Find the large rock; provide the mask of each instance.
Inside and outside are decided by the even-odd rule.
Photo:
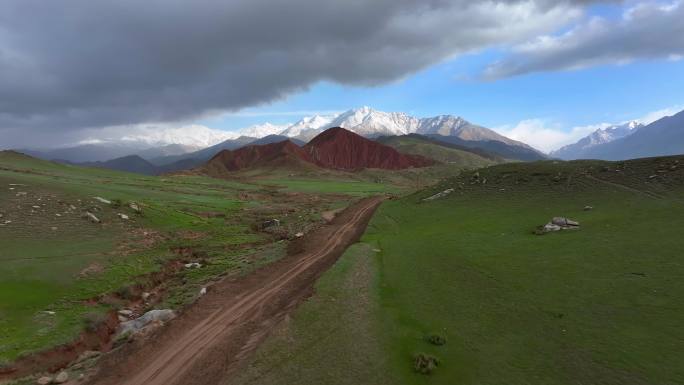
[[[544,225],[543,230],[545,232],[553,232],[562,230],[562,227],[556,224],[552,223],[546,223],[548,224]]]
[[[171,320],[176,317],[175,311],[168,309],[163,309],[161,310],[153,310],[149,311],[140,317],[136,319],[124,322],[119,325],[118,335],[130,334],[134,334],[139,332],[151,323],[159,322],[163,323]]]
[[[552,224],[563,227],[575,226],[579,226],[579,222],[563,217],[553,217],[551,221]]]
[[[64,371],[62,371],[56,377],[55,376],[54,383],[61,384],[67,382],[69,378],[69,376],[68,372]]]
[[[99,218],[98,218],[93,214],[89,212],[86,212],[85,215],[86,218],[90,221],[94,223],[99,223],[101,222]]]

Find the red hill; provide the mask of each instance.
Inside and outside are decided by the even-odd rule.
[[[338,127],[329,129],[320,134],[302,148],[288,140],[271,144],[247,146],[236,150],[223,150],[208,161],[203,168],[210,175],[221,176],[231,172],[254,168],[273,168],[277,167],[294,168],[315,168],[319,166],[324,168],[342,170],[358,170],[366,168],[374,168],[395,170],[416,167],[424,167],[434,164],[434,161],[415,155],[408,155],[400,153],[393,148],[365,138],[350,131]]]
[[[403,154],[390,147],[365,138],[357,134],[340,127],[335,127],[324,131],[302,148],[317,165],[327,168],[345,170],[357,170],[367,168],[389,169],[394,170],[415,167],[423,167],[431,165],[436,162],[420,156]]]
[[[266,167],[285,167],[300,166],[304,165],[308,167],[313,166],[313,161],[306,151],[290,141],[285,139],[285,141],[262,145],[254,145],[248,146],[235,150],[223,150],[217,154],[206,163],[204,168],[209,174],[218,175],[222,175],[228,172],[238,171],[249,168]]]

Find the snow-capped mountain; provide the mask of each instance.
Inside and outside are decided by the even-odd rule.
[[[290,137],[303,139],[307,141],[309,140],[322,131],[321,128],[328,127],[333,120],[338,115],[327,116],[315,115],[310,117],[306,117],[295,123],[278,134]]]
[[[613,125],[597,129],[589,135],[572,144],[563,147],[550,153],[551,156],[563,159],[576,159],[585,158],[589,149],[596,146],[612,142],[616,140],[629,136],[644,125],[637,121],[630,121],[625,123],[617,125]]]
[[[329,127],[341,127],[349,130],[366,137],[400,135],[404,135],[415,132],[419,128],[420,120],[404,113],[396,112],[388,112],[378,111],[366,106],[357,109],[353,109],[343,113],[338,116],[330,123]]]
[[[254,125],[238,131],[238,135],[228,139],[234,139],[239,136],[243,136],[255,138],[260,138],[265,137],[271,135],[277,135],[290,126],[288,125],[276,125],[269,123]]]
[[[366,106],[350,110],[333,117],[327,117],[317,116],[304,118],[279,134],[292,137],[305,141],[309,140],[321,132],[332,127],[342,127],[366,137],[405,135],[415,133],[426,135],[437,135],[457,137],[467,141],[497,141],[512,145],[529,147],[522,143],[512,140],[489,129],[475,125],[458,116],[444,115],[427,118],[417,118],[401,112],[383,112]]]
[[[214,129],[201,125],[186,125],[188,126],[174,127],[141,126],[130,129],[128,134],[118,138],[103,139],[101,142],[115,143],[125,143],[142,145],[146,145],[149,147],[164,146],[172,144],[177,144],[201,148],[213,145],[229,139],[234,139],[238,137],[239,133]]]

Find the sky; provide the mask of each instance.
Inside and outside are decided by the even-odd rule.
[[[199,126],[227,132],[262,123],[286,124],[314,114],[330,114],[366,105],[378,110],[406,112],[419,118],[451,113],[547,151],[576,140],[602,125],[636,119],[648,121],[684,109],[684,2],[680,1],[511,0],[474,2],[465,0],[234,0],[229,2],[165,0],[136,1],[42,0],[5,0],[0,3],[0,148],[62,145],[105,137],[130,136],[141,130],[187,130],[190,134]]]

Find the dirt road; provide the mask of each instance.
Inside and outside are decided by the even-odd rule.
[[[300,302],[311,294],[316,279],[333,264],[349,245],[357,241],[382,198],[367,198],[348,208],[327,225],[301,240],[303,251],[287,257],[243,278],[223,281],[213,286],[210,291],[188,310],[149,340],[131,344],[103,359],[100,370],[89,383],[100,385],[146,385],[201,384],[205,385],[230,383],[231,374],[243,364],[248,355],[278,322]]]

